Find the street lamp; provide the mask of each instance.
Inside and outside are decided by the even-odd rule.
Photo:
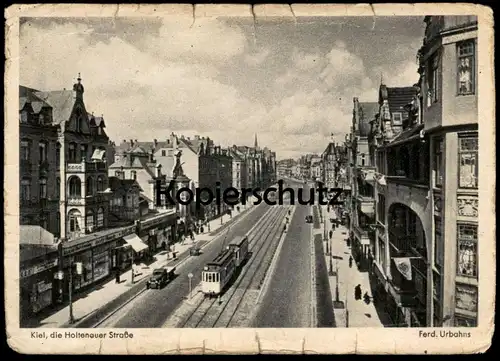
[[[76,269],[76,273],[79,275],[83,274],[82,269],[82,264],[81,262],[73,263],[72,257],[71,259],[70,257],[69,274],[69,290],[68,294],[69,302],[69,323],[72,324],[75,322],[73,311],[73,267],[77,268]]]

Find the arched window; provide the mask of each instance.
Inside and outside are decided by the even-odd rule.
[[[104,226],[104,212],[103,208],[99,208],[97,216],[97,227],[100,228]]]
[[[68,146],[68,162],[72,163],[76,163],[77,161],[77,147],[76,143],[70,143]]]
[[[21,187],[20,191],[21,201],[23,203],[27,203],[31,201],[31,180],[28,178],[23,178],[21,181]]]
[[[57,212],[56,215],[56,230],[55,234],[60,237],[61,223],[61,221],[60,212]]]
[[[45,162],[47,162],[48,158],[48,143],[44,141],[40,141],[39,144],[39,161],[40,163]]]
[[[40,199],[46,199],[47,197],[47,179],[45,178],[40,178],[39,181],[39,193]]]
[[[24,161],[29,161],[31,158],[31,141],[28,139],[22,139],[20,143],[20,152],[21,160]]]
[[[105,186],[103,177],[102,176],[98,176],[97,181],[97,191],[100,192],[104,191],[104,186]]]
[[[69,231],[72,232],[79,232],[81,228],[81,213],[77,210],[75,209],[71,209],[68,214],[69,224]]]
[[[59,142],[57,142],[56,145],[56,160],[55,158],[56,163],[56,167],[59,167],[60,165],[60,150],[61,146]]]
[[[60,178],[56,178],[56,192],[55,190],[56,198],[59,199],[60,199]]]
[[[87,146],[83,144],[81,145],[80,146],[80,161],[83,161],[88,158],[87,155]]]
[[[71,177],[69,181],[69,195],[70,197],[79,198],[81,197],[81,182],[79,178],[75,176],[73,177]]]
[[[88,232],[92,232],[94,229],[94,212],[93,214],[92,210],[88,210],[86,214],[86,219],[85,221],[86,225],[86,229]]]
[[[92,177],[88,177],[86,181],[86,194],[87,196],[91,196],[94,195],[95,192],[94,187],[94,181]]]

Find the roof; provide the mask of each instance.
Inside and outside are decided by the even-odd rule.
[[[113,191],[119,190],[120,189],[124,189],[122,190],[127,191],[133,188],[133,187],[137,187],[141,192],[143,191],[139,184],[138,184],[136,180],[132,179],[121,179],[117,177],[109,177],[108,180],[109,184],[109,188]]]
[[[20,262],[25,262],[37,258],[42,257],[46,257],[49,255],[53,256],[54,258],[57,257],[58,253],[57,245],[48,246],[46,245],[21,244],[20,244]]]
[[[239,246],[245,240],[247,240],[247,237],[245,236],[237,236],[233,238],[233,239],[230,243],[230,245],[237,245]]]
[[[146,170],[150,175],[153,179],[155,176],[155,163],[151,163],[149,160],[149,157],[141,156],[133,156],[135,157],[127,156],[123,156],[117,161],[108,167],[108,169],[119,169],[123,167],[125,169],[135,168],[142,169]]]
[[[35,95],[45,102],[49,104],[52,108],[52,116],[54,124],[60,124],[69,120],[74,106],[73,92],[69,90],[60,90],[54,91],[36,92]]]
[[[20,225],[20,244],[52,246],[55,244],[55,239],[54,235],[40,226],[34,225]]]
[[[412,128],[405,130],[397,135],[392,141],[386,145],[390,147],[393,143],[398,143],[398,144],[416,135],[423,129],[424,129],[424,124],[420,124]]]
[[[413,87],[387,87],[387,92],[389,107],[391,114],[395,112],[401,112],[405,111],[404,107],[409,103],[410,103],[417,92],[416,88],[412,86]]]
[[[213,261],[208,263],[208,265],[213,265],[220,266],[224,264],[233,257],[233,251],[229,250],[225,250],[225,251],[219,254]]]
[[[379,104],[376,102],[360,102],[359,105],[360,112],[359,116],[358,129],[359,135],[364,137],[369,135],[371,130],[371,126],[370,121],[375,120],[376,115],[379,111]]]

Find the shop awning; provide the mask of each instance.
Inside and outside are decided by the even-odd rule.
[[[135,252],[139,252],[144,250],[148,248],[148,247],[149,246],[142,242],[142,240],[134,233],[123,237],[127,244],[131,246]]]

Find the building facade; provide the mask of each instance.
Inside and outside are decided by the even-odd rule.
[[[380,285],[377,293],[383,297],[395,324],[413,327],[460,327],[477,325],[478,218],[478,147],[477,68],[477,18],[470,16],[429,16],[425,18],[426,24],[425,39],[418,53],[420,81],[412,87],[394,88],[381,85],[379,95],[379,115],[373,125],[370,138],[370,155],[377,165],[375,194],[376,208],[374,272]]]
[[[58,136],[58,127],[52,121],[52,106],[41,99],[36,94],[36,90],[20,86],[19,90],[20,140],[20,174],[20,225],[38,225],[47,230],[56,236],[60,237],[60,226],[61,218],[59,206],[60,195],[59,176],[60,166]]]

